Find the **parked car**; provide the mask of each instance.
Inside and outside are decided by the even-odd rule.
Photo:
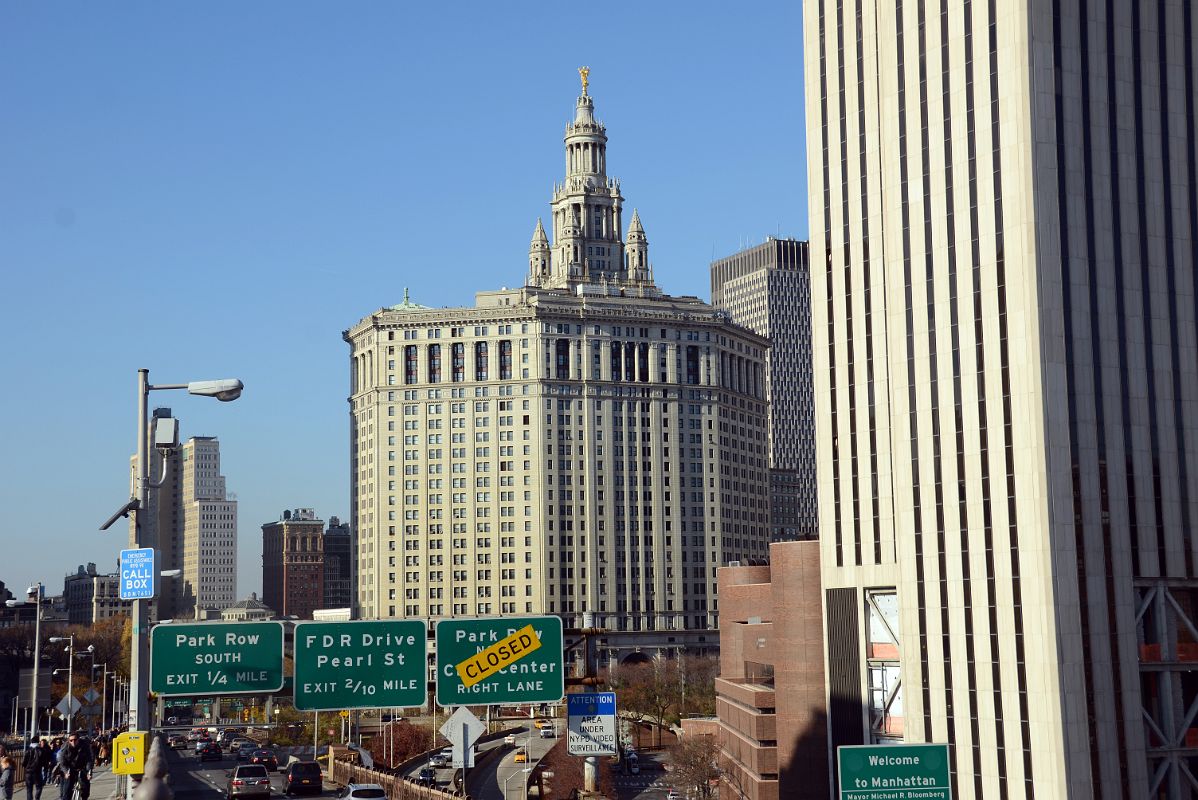
[[[322,774],[319,764],[314,761],[295,761],[286,766],[284,781],[284,794],[291,795],[305,792],[322,793]]]
[[[436,770],[430,766],[421,769],[416,781],[422,785],[432,786],[436,785]]]
[[[513,763],[527,763],[528,759],[527,751],[523,748],[519,748],[515,753]]]
[[[209,741],[197,751],[197,756],[200,761],[213,760],[219,761],[224,757],[223,752],[217,742]]]
[[[386,800],[386,793],[383,787],[377,784],[351,784],[347,785],[338,797],[342,800]]]
[[[269,797],[271,789],[269,776],[265,767],[261,765],[238,765],[231,772],[228,779],[226,789],[226,800],[232,800],[232,798],[257,796]]]
[[[279,767],[277,757],[274,752],[268,749],[257,749],[250,755],[249,762],[252,764],[261,764],[271,771],[278,771]]]
[[[257,744],[255,742],[245,741],[236,749],[236,757],[238,761],[247,761],[253,753],[259,749]]]

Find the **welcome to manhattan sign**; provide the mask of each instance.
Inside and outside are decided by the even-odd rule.
[[[895,745],[842,746],[837,749],[839,785],[839,800],[952,800],[949,770],[948,744],[903,744]]]

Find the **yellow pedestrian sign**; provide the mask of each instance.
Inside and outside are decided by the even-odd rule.
[[[113,741],[112,773],[117,774],[128,774],[135,775],[144,773],[147,733],[142,731],[130,731],[118,735]]]

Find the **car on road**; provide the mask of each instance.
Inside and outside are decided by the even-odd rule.
[[[209,741],[197,751],[197,756],[200,761],[215,760],[219,761],[224,757],[223,752],[217,743]]]
[[[294,761],[287,766],[285,770],[283,791],[286,796],[305,792],[312,792],[318,794],[322,792],[322,774],[319,764],[314,761]]]
[[[537,729],[541,729],[545,727],[552,727],[553,723],[549,720],[544,718],[537,718],[534,722],[534,727]]]
[[[269,797],[271,790],[270,778],[266,768],[261,765],[237,765],[229,775],[226,787],[226,799],[256,796]]]
[[[275,753],[268,749],[257,749],[250,755],[249,762],[252,764],[261,764],[271,771],[278,771],[279,767],[277,757]]]
[[[437,753],[430,758],[429,765],[433,768],[444,768],[450,763],[450,759],[446,757],[443,753]]]
[[[243,736],[237,736],[227,743],[227,748],[234,751],[238,750],[242,745],[251,741]]]
[[[436,786],[436,772],[434,768],[430,766],[421,769],[417,778],[417,782],[422,785],[432,786]]]
[[[503,740],[505,745],[514,745],[516,741],[516,738],[514,734],[507,734]]]
[[[186,749],[188,744],[186,736],[179,734],[175,734],[170,737],[168,741],[169,745],[172,749]]]
[[[556,729],[552,725],[540,728],[539,734],[540,738],[547,739],[556,738]]]
[[[195,740],[194,743],[194,751],[198,754],[207,744],[213,743],[211,737],[203,737]]]
[[[386,793],[383,787],[377,784],[357,784],[351,783],[337,796],[342,800],[386,800]]]
[[[259,749],[257,744],[255,742],[245,741],[236,748],[236,757],[238,761],[247,761],[253,753]]]
[[[516,751],[514,756],[513,763],[527,763],[528,759],[528,755],[526,749],[521,748]]]
[[[666,800],[682,800],[682,794],[676,789],[671,788],[667,791]]]

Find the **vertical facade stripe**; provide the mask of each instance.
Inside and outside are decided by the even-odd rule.
[[[1152,576],[1176,575],[1179,570],[1170,570],[1165,533],[1160,453],[1160,437],[1157,418],[1157,397],[1154,334],[1152,320],[1150,257],[1148,249],[1148,229],[1146,187],[1147,179],[1144,155],[1145,142],[1143,98],[1144,93],[1142,67],[1142,3],[1135,3],[1133,14],[1133,83],[1138,225],[1139,261],[1142,284],[1141,289],[1145,368],[1148,393],[1148,407],[1153,505],[1156,540],[1156,564]]]
[[[909,434],[912,482],[913,536],[916,575],[919,675],[922,705],[922,742],[932,742],[931,701],[928,668],[927,600],[925,586],[923,519],[920,491],[919,422],[915,368],[916,354],[911,247],[911,223],[909,197],[908,130],[907,113],[905,19],[904,0],[895,0],[897,52],[900,184],[905,306],[905,325]]]
[[[985,348],[982,273],[978,211],[977,141],[973,26],[974,21],[972,0],[964,0],[963,34],[965,65],[966,131],[972,279],[972,303],[975,346],[979,465],[981,474],[982,526],[985,563],[984,584],[986,588],[988,643],[991,677],[991,699],[994,711],[994,729],[1000,800],[1007,800],[1009,793],[1000,656],[1001,648],[998,623],[990,469]]]
[[[848,152],[848,116],[846,91],[844,0],[838,0],[836,9],[837,19],[839,142],[841,220],[845,323],[844,337],[846,356],[846,385],[848,396],[850,463],[854,565],[862,566],[862,534],[860,516],[859,448],[857,433],[857,388],[855,357],[856,329],[853,312],[852,252],[849,197]]]
[[[1121,665],[1118,651],[1120,642],[1111,544],[1112,530],[1110,519],[1109,462],[1107,451],[1107,431],[1104,392],[1102,382],[1104,371],[1101,350],[1101,334],[1099,296],[1099,269],[1096,242],[1093,176],[1094,172],[1090,71],[1091,67],[1089,37],[1090,31],[1089,0],[1081,0],[1078,26],[1081,66],[1081,93],[1083,144],[1082,150],[1083,166],[1081,177],[1084,186],[1086,239],[1085,259],[1089,266],[1088,275],[1092,392],[1095,405],[1095,435],[1098,458],[1099,521],[1104,567],[1105,606],[1107,621],[1107,655],[1114,695],[1114,732],[1117,739],[1120,758],[1118,765],[1107,762],[1109,767],[1117,770],[1122,797],[1130,796],[1126,755],[1126,742]],[[1083,605],[1083,613],[1088,613],[1087,607]]]
[[[1092,653],[1094,649],[1089,617],[1091,609],[1087,577],[1090,567],[1086,550],[1082,492],[1077,400],[1076,349],[1073,314],[1072,288],[1074,281],[1067,178],[1068,173],[1065,128],[1063,36],[1062,0],[1053,0],[1053,60],[1056,77],[1055,104],[1057,196],[1059,222],[1063,333],[1064,337],[1071,486],[1072,519],[1076,560],[1076,573],[1081,646],[1087,655],[1081,658],[1084,676],[1085,706],[1093,709],[1095,692]],[[1092,783],[1096,789],[1096,797],[1104,797],[1100,778],[1102,774],[1099,755],[1097,724],[1086,725],[1087,730]]]
[[[876,406],[872,333],[873,322],[869,209],[870,201],[867,154],[867,123],[865,109],[864,25],[862,0],[856,0],[856,43],[859,181],[862,232],[861,237],[862,292],[864,307],[865,354],[866,360],[868,442],[870,466],[870,477],[872,560],[875,565],[882,561],[876,425]]]
[[[819,0],[818,7],[819,41],[819,60],[821,103],[821,130],[824,226],[825,279],[828,345],[829,399],[829,417],[832,439],[831,453],[833,488],[834,540],[836,567],[844,566],[842,511],[841,504],[837,384],[834,290],[832,266],[830,214],[831,208],[830,147],[828,132],[828,113],[827,36],[825,0]]]
[[[1168,3],[1158,2],[1157,34],[1158,38],[1159,89],[1161,156],[1164,200],[1164,232],[1165,264],[1169,305],[1169,334],[1174,427],[1174,439],[1176,446],[1177,480],[1180,494],[1181,536],[1184,551],[1185,575],[1194,576],[1194,558],[1191,543],[1191,522],[1186,440],[1183,423],[1183,391],[1181,361],[1178,336],[1180,328],[1175,258],[1175,239],[1173,205],[1173,169],[1170,141],[1170,95],[1167,35],[1169,28],[1166,12]],[[1191,261],[1191,271],[1195,264]]]
[[[936,536],[938,563],[937,579],[940,616],[940,640],[944,663],[944,707],[947,741],[956,744],[956,713],[952,670],[952,645],[949,620],[950,599],[948,589],[941,439],[942,424],[939,407],[939,374],[935,301],[935,270],[933,236],[934,221],[931,204],[931,170],[927,62],[927,21],[925,0],[917,0],[920,87],[920,107],[925,283],[929,373],[928,394],[930,403]],[[957,795],[957,763],[955,747],[950,747],[952,791]]]
[[[992,142],[994,234],[1002,399],[1003,458],[1007,498],[1008,548],[1011,565],[1012,614],[1016,655],[1016,676],[1018,693],[1025,796],[1028,800],[1034,800],[1035,796],[1025,639],[1017,510],[1018,504],[1014,454],[1006,275],[1000,116],[1000,96],[998,58],[998,18],[995,0],[988,0],[987,12],[991,137]]]
[[[956,195],[952,119],[952,84],[953,62],[949,44],[950,25],[948,0],[940,0],[940,44],[942,127],[944,154],[943,173],[944,181],[947,279],[949,295],[950,350],[953,402],[953,428],[958,526],[959,566],[961,571],[962,613],[964,619],[965,667],[967,686],[964,707],[958,712],[969,722],[974,791],[979,797],[982,793],[981,749],[976,690],[975,653],[969,535],[968,501],[966,487],[959,316],[959,279],[957,267]],[[945,576],[941,575],[941,584],[945,585]]]

